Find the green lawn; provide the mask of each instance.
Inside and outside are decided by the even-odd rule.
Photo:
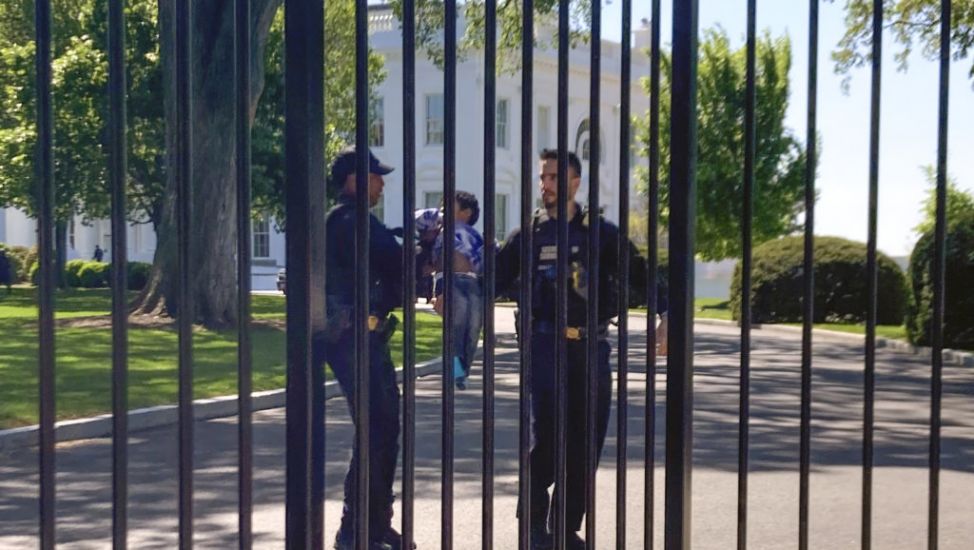
[[[12,296],[0,296],[0,429],[37,423],[37,312],[32,288],[15,288]],[[57,327],[56,336],[56,387],[58,419],[88,416],[109,411],[111,400],[110,374],[112,345],[110,328]],[[129,403],[131,408],[174,403],[177,395],[177,333],[171,328],[131,328],[129,332]],[[199,330],[194,333],[194,396],[200,398],[236,393],[236,332]],[[285,332],[279,328],[258,325],[253,328],[253,384],[255,391],[282,388],[285,381]],[[66,291],[57,295],[57,319],[108,315],[111,298],[108,289]],[[438,317],[421,312],[417,313],[417,357],[421,361],[440,355],[440,325]],[[258,295],[253,300],[254,318],[263,320],[284,319],[284,299],[280,296]],[[400,364],[402,355],[402,333],[398,331],[392,341],[393,360]]]
[[[714,298],[697,298],[695,302],[696,317],[711,319],[732,320],[731,312],[728,301]],[[865,334],[865,324],[820,323],[814,325],[815,328],[849,333],[858,334]],[[880,325],[876,327],[876,336],[893,339],[906,340],[906,328],[902,325]],[[802,323],[785,323],[790,326],[802,326]]]

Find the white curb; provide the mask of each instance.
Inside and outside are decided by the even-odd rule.
[[[104,414],[92,417],[62,421],[55,423],[55,438],[56,442],[107,437],[112,434],[112,414]],[[178,408],[174,404],[131,410],[128,414],[128,429],[133,432],[177,423]],[[196,421],[237,415],[237,395],[229,395],[205,399],[193,400],[193,416]],[[0,451],[33,446],[38,445],[39,425],[34,425],[0,431]],[[256,411],[284,407],[286,400],[286,391],[282,389],[257,392],[252,393],[252,410]],[[441,358],[436,358],[416,365],[416,375],[421,377],[440,372]],[[325,383],[325,400],[343,395],[336,379]],[[402,369],[397,369],[397,379],[402,382]]]

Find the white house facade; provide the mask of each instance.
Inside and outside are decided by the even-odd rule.
[[[386,77],[376,91],[370,138],[372,151],[386,163],[400,168],[403,161],[402,40],[398,23],[389,7],[370,7],[370,47],[384,57]],[[521,76],[519,71],[499,74],[496,80],[496,167],[495,192],[497,239],[502,239],[520,222]],[[416,203],[419,208],[438,206],[442,197],[444,149],[443,71],[419,54],[416,65]],[[484,53],[471,51],[457,66],[457,107],[456,188],[474,193],[483,204]],[[618,220],[620,173],[620,95],[621,45],[603,40],[600,115],[601,155],[599,169],[601,206],[607,218]],[[582,44],[569,55],[568,146],[582,158],[583,177],[577,200],[586,204],[589,175],[589,125],[590,49]],[[535,53],[533,107],[533,151],[557,146],[557,53],[552,50],[538,49]],[[272,220],[265,218],[253,223],[253,289],[264,290],[274,289],[276,273],[285,265],[285,241]],[[84,224],[78,218],[69,229],[69,258],[91,258],[96,244],[106,251],[106,261],[111,256],[109,220],[98,220]],[[15,209],[0,209],[0,242],[28,246],[36,244],[36,222]],[[391,228],[403,225],[402,169],[397,169],[386,177],[385,193],[374,213]],[[632,114],[643,113],[649,104],[639,84],[639,76],[644,76],[649,63],[642,51],[648,43],[648,29],[642,28],[634,33],[632,104]],[[128,230],[129,259],[151,263],[157,241],[150,225],[131,225]],[[633,166],[644,161],[631,155]],[[539,33],[555,31],[540,27]],[[535,206],[539,192],[535,186]]]

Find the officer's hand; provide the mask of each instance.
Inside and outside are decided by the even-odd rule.
[[[660,323],[657,327],[656,336],[657,355],[664,358],[668,352],[668,317],[664,315],[661,319]]]
[[[442,316],[444,309],[444,297],[441,293],[441,295],[435,297],[434,299],[433,306],[434,310],[438,315]]]

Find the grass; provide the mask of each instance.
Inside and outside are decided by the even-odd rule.
[[[37,368],[38,340],[36,324],[37,314],[34,288],[20,287],[9,297],[0,292],[0,401],[0,429],[37,423]],[[58,327],[56,333],[56,405],[58,420],[109,412],[111,404],[111,367],[112,337],[110,328]],[[129,331],[129,407],[134,408],[175,403],[177,394],[177,333],[169,328],[145,328],[132,326]],[[194,397],[203,398],[236,393],[236,370],[237,350],[235,330],[225,331],[198,330],[194,334]],[[258,325],[253,328],[253,386],[255,391],[284,387],[286,336],[282,329]],[[57,319],[108,315],[111,301],[109,289],[60,291],[56,297]],[[439,355],[441,322],[437,316],[417,312],[417,359],[422,361]],[[270,295],[254,295],[253,312],[256,319],[284,319],[284,297]],[[393,359],[398,365],[402,359],[402,333],[398,330],[391,343]]]
[[[728,320],[732,320],[732,313],[730,308],[729,301],[716,298],[697,298],[695,302],[695,316],[698,318]],[[865,335],[865,324],[818,323],[813,326],[819,329]],[[877,337],[902,340],[907,339],[905,325],[877,325],[876,330]],[[789,326],[802,326],[802,323],[784,323]]]

